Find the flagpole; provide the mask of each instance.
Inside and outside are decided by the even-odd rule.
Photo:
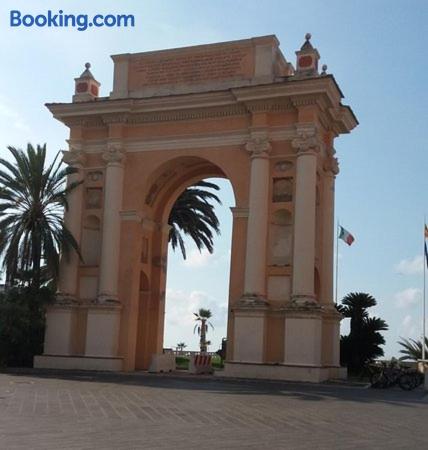
[[[427,263],[426,259],[427,259],[425,251],[426,241],[425,233],[426,223],[426,217],[424,217],[424,225],[423,232],[424,230],[423,237],[424,237],[423,244],[423,324],[422,329],[423,327],[422,338],[422,359],[425,363],[426,355],[425,343],[426,333],[426,269]]]
[[[338,254],[339,234],[339,219],[337,219],[336,234],[336,258],[335,275],[336,279],[335,292],[335,303],[337,306],[338,296],[338,271],[339,267],[338,262]]]

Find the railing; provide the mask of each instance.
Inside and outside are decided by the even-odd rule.
[[[202,353],[199,351],[189,351],[185,350],[181,351],[182,350],[176,350],[168,348],[164,348],[166,349],[163,349],[164,353],[171,353],[177,356],[181,356],[185,357],[187,356],[189,357],[193,355],[198,355]],[[216,352],[204,352],[205,355],[209,355],[211,356],[216,355]]]

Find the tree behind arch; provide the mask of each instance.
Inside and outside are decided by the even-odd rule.
[[[338,311],[342,313],[345,317],[350,318],[350,331],[349,335],[341,336],[340,348],[341,358],[341,364],[347,365],[350,371],[354,373],[362,372],[364,365],[385,354],[381,346],[385,344],[385,340],[381,332],[388,330],[388,326],[385,321],[377,317],[369,317],[369,308],[374,307],[377,303],[374,297],[366,293],[350,293],[343,298],[341,305],[337,305]]]
[[[207,352],[207,348],[211,343],[207,339],[206,334],[208,330],[208,325],[210,325],[212,329],[214,329],[213,325],[209,320],[212,316],[210,309],[199,308],[198,313],[194,313],[196,324],[194,328],[194,332],[197,331],[200,338],[200,349],[201,353]]]
[[[214,233],[220,235],[220,225],[214,209],[214,202],[221,204],[221,202],[217,195],[207,189],[219,190],[218,185],[205,181],[201,181],[187,188],[183,192],[178,198],[172,208],[169,218],[168,223],[171,227],[169,234],[169,240],[174,251],[179,246],[184,259],[186,259],[186,251],[183,236],[187,235],[193,240],[200,251],[205,248],[211,253],[213,252]]]

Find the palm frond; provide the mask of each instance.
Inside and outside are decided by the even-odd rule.
[[[214,251],[214,234],[220,234],[220,226],[212,201],[221,204],[220,199],[213,193],[205,189],[209,189],[220,190],[216,184],[204,181],[202,181],[186,189],[178,198],[171,210],[168,223],[171,227],[169,239],[174,250],[179,246],[184,259],[186,259],[186,251],[183,236],[186,235],[192,239],[200,251],[205,248],[211,253]]]
[[[32,284],[39,286],[42,278],[42,268],[55,278],[58,276],[60,251],[66,254],[73,249],[80,255],[77,243],[63,222],[63,212],[67,205],[67,196],[80,182],[74,182],[66,186],[66,178],[68,174],[75,173],[76,169],[64,168],[57,154],[50,166],[45,164],[47,152],[46,145],[34,147],[29,143],[25,151],[12,147],[7,147],[14,160],[0,159],[0,256],[3,256],[3,265],[6,270],[6,277],[9,282],[14,282],[22,274],[32,273]]]

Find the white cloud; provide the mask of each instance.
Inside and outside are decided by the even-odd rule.
[[[182,290],[167,289],[166,294],[165,333],[165,346],[174,347],[178,341],[183,341],[188,345],[188,349],[197,349],[198,343],[198,338],[196,334],[192,334],[195,323],[195,318],[194,313],[201,308],[208,309],[212,312],[212,319],[210,320],[214,327],[214,331],[210,326],[208,333],[208,338],[212,341],[211,350],[218,350],[222,338],[226,336],[227,314],[227,299],[220,300],[211,296],[207,292],[194,290],[190,292],[186,292]]]
[[[208,266],[207,265],[215,259],[214,254],[210,254],[205,248],[201,252],[197,249],[193,249],[187,256],[186,260],[183,261],[183,265],[187,267],[191,267],[196,268]]]
[[[7,123],[8,127],[12,127],[19,131],[27,132],[31,130],[25,122],[21,115],[16,112],[13,108],[9,107],[4,99],[0,98],[0,119]]]
[[[408,288],[398,292],[394,295],[396,307],[401,308],[407,308],[419,303],[421,299],[422,290],[417,288]]]
[[[410,315],[406,315],[403,319],[400,325],[400,336],[404,337],[405,338],[417,338],[418,336],[419,331],[419,327],[414,321],[413,317]]]
[[[423,273],[423,265],[424,263],[422,254],[414,257],[401,260],[395,267],[395,272],[400,274],[407,275],[415,275]]]
[[[218,253],[214,252],[213,254],[209,253],[205,248],[201,252],[197,249],[192,249],[188,254],[186,259],[182,263],[185,267],[196,268],[206,267],[206,266],[220,263],[222,264],[226,263],[228,264],[230,260],[230,249],[228,252]]]
[[[189,293],[179,290],[167,289],[166,296],[167,307],[166,316],[166,320],[171,324],[176,325],[189,324],[194,322],[194,313],[198,311],[200,308],[209,309],[212,313],[212,323],[224,323],[227,315],[227,303],[226,299],[221,301],[212,297],[204,291],[192,291]]]

